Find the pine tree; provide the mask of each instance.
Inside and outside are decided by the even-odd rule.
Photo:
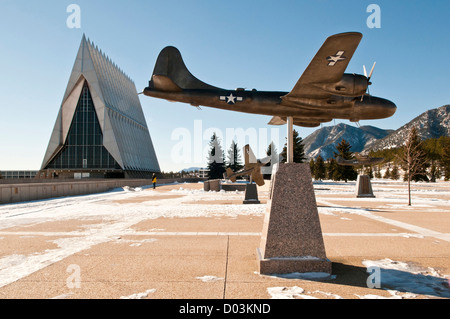
[[[315,177],[314,176],[315,163],[313,158],[311,158],[309,162],[310,171],[311,175],[311,177]]]
[[[331,180],[337,181],[338,179],[337,180],[338,173],[337,175],[338,165],[335,159],[334,158],[330,158],[332,159],[329,159],[327,167],[327,178]]]
[[[398,171],[398,166],[396,165],[394,165],[390,174],[390,178],[393,180],[397,180],[400,178],[399,169]]]
[[[296,130],[293,131],[294,147],[294,151],[293,149],[294,155],[294,163],[303,163],[306,159],[304,152],[304,148],[303,141],[299,134]],[[287,161],[287,143],[286,143],[281,154],[283,158],[281,163],[286,163]]]
[[[314,176],[315,180],[321,180],[325,179],[326,175],[326,169],[325,164],[323,158],[319,155],[316,160],[315,162],[314,171]]]
[[[432,182],[436,182],[436,179],[439,178],[439,170],[435,162],[435,160],[432,160],[430,170],[430,174],[429,172],[430,177],[430,181]]]
[[[446,181],[450,180],[450,142],[446,142],[442,148],[442,154],[440,162],[444,170],[444,176]]]
[[[358,173],[353,166],[346,166],[338,165],[336,172],[334,172],[334,176],[333,180],[343,180],[346,182],[349,180],[357,180]],[[345,160],[351,160],[354,158],[353,154],[350,150],[351,146],[345,139],[341,139],[343,140],[336,146],[338,152],[334,154],[335,158],[340,156]]]
[[[384,176],[383,177],[384,179],[388,179],[392,177],[391,174],[390,167],[388,167],[385,172]]]
[[[269,167],[279,162],[279,155],[276,146],[272,141],[269,145],[266,151],[267,156],[269,156],[271,157],[271,161],[267,164],[264,166]]]
[[[271,142],[268,147],[266,151],[267,156],[272,156],[272,154],[277,155],[277,150],[275,144],[272,142]]]
[[[225,164],[224,153],[220,144],[220,142],[216,134],[214,132],[209,144],[211,148],[208,155],[208,159],[209,179],[219,179],[223,178],[223,174],[225,171]]]
[[[372,167],[370,164],[368,167],[367,165],[364,169],[364,174],[369,176],[370,179],[373,179],[374,176]]]
[[[227,162],[226,168],[231,168],[234,172],[238,171],[243,168],[241,157],[237,144],[235,141],[233,141],[228,151]]]
[[[279,157],[278,152],[276,146],[273,141],[272,141],[266,150],[266,154],[271,158],[269,163],[268,163],[261,168],[261,171],[263,174],[264,179],[271,179],[273,165],[277,164],[279,161]]]
[[[382,177],[380,170],[380,167],[381,166],[377,165],[375,171],[375,178],[379,179],[383,178]]]

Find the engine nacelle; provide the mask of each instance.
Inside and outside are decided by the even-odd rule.
[[[331,83],[316,83],[312,85],[319,88],[327,92],[337,95],[353,97],[361,96],[365,94],[369,85],[368,79],[365,76],[356,74],[344,74],[342,78],[339,82]]]

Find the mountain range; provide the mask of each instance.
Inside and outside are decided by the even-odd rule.
[[[435,109],[428,110],[396,130],[386,130],[371,126],[366,126],[356,127],[341,123],[334,126],[324,127],[315,131],[303,140],[305,154],[307,158],[315,158],[320,154],[325,160],[334,156],[334,152],[336,152],[336,146],[344,139],[352,146],[351,152],[362,152],[400,147],[406,139],[411,127],[415,126],[421,139],[438,138],[441,136],[450,136],[450,105],[446,105]]]

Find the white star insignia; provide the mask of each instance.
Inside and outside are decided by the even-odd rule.
[[[231,92],[229,96],[220,96],[220,100],[223,101],[224,101],[228,104],[236,104],[236,102],[241,102],[245,99],[242,98],[244,97],[234,96]]]
[[[347,58],[342,55],[346,52],[342,51],[339,51],[335,54],[337,55],[327,57],[327,59],[329,62],[328,66],[334,66],[337,62],[342,61],[346,59]]]
[[[235,98],[231,92],[230,96],[227,97],[227,102],[228,104],[232,103],[230,104],[234,104],[236,103],[235,99],[236,101],[236,96]]]

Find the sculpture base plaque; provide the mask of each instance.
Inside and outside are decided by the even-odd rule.
[[[290,164],[276,164],[273,169],[270,193],[263,228],[260,247],[257,251],[257,259],[259,274],[278,274],[316,272],[322,272],[331,274],[332,263],[327,259],[311,176],[309,164],[288,163]]]

